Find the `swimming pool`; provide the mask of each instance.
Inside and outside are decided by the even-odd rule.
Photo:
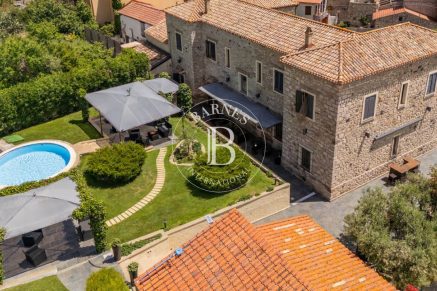
[[[15,147],[1,154],[0,155],[0,187],[19,185],[25,182],[36,181],[49,178],[66,171],[72,167],[76,159],[76,155],[73,149],[68,144],[57,141],[42,141],[25,144]]]

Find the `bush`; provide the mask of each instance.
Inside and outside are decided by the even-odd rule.
[[[176,160],[180,163],[193,161],[201,152],[201,145],[198,141],[194,140],[183,140],[177,147],[174,152],[174,156]]]
[[[136,250],[141,248],[147,244],[148,244],[156,240],[160,239],[162,235],[161,234],[157,234],[159,235],[156,235],[146,239],[137,241],[132,243],[128,243],[121,245],[121,252],[122,256],[127,256],[129,255]]]
[[[144,148],[140,145],[130,142],[122,143],[100,149],[92,155],[88,161],[85,171],[86,174],[92,177],[99,182],[102,182],[108,184],[113,184],[126,183],[132,180],[140,174],[146,155]]]
[[[87,280],[86,287],[86,291],[118,291],[129,290],[128,286],[125,283],[122,276],[115,269],[111,268],[106,268],[91,274]]]
[[[249,158],[242,152],[239,149],[235,148],[235,159],[230,165],[211,165],[208,163],[206,154],[200,156],[196,160],[193,169],[193,173],[190,178],[193,183],[203,189],[216,192],[226,192],[237,189],[246,184],[250,175],[250,170],[251,164]],[[230,150],[223,148],[218,148],[216,152],[217,163],[226,163],[230,158]]]

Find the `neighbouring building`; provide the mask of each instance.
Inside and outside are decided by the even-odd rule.
[[[437,75],[437,32],[409,23],[393,26],[364,33],[358,33],[236,0],[193,0],[166,10],[168,38],[174,73],[177,78],[189,84],[198,98],[208,98],[212,100],[229,99],[239,100],[262,113],[256,123],[246,126],[253,134],[261,136],[261,128],[265,133],[269,144],[282,150],[282,165],[310,184],[330,201],[388,172],[388,163],[401,160],[404,155],[415,157],[436,147],[437,143],[436,121],[437,117],[436,99]]]
[[[410,6],[418,11],[410,9],[407,0],[404,4],[404,7],[380,9],[372,14],[372,27],[377,28],[383,27],[396,24],[405,22],[409,22],[426,27],[433,29],[437,29],[437,18],[433,18],[436,14],[432,12],[437,10],[437,0],[433,1],[434,7],[431,7],[432,2],[428,2],[426,7],[430,10],[418,9],[423,6],[415,5]],[[426,14],[422,13],[425,12]]]
[[[145,35],[144,31],[149,28],[160,23],[165,19],[165,15],[164,11],[157,9],[153,7],[149,4],[144,3],[134,0],[119,10],[121,26],[121,34],[123,38],[126,43],[133,41],[145,41]]]
[[[228,214],[214,222],[210,226],[135,280],[135,284],[138,290],[325,290],[337,288],[341,290],[397,290],[393,286],[380,276],[308,216],[299,216],[258,226],[254,226],[236,210],[231,210]]]
[[[86,0],[86,3],[90,6],[92,13],[95,18],[97,23],[101,25],[113,22],[114,20],[114,13],[112,7],[112,1],[110,0]]]

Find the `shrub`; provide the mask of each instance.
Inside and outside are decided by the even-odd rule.
[[[111,268],[105,268],[90,275],[87,280],[86,287],[86,291],[121,291],[125,290],[125,291],[129,290],[128,286],[125,283],[122,276],[115,269]]]
[[[2,285],[4,277],[3,262],[2,246],[6,233],[5,229],[0,227],[0,285]]]
[[[174,156],[177,161],[181,163],[186,162],[193,161],[201,152],[201,145],[198,141],[194,140],[187,140],[189,139],[182,141],[177,147],[174,152]]]
[[[202,155],[197,158],[193,167],[193,173],[190,178],[193,183],[203,189],[218,192],[227,192],[241,187],[246,183],[250,175],[250,159],[242,152],[239,149],[235,148],[235,159],[230,165],[211,165],[208,163],[206,154]],[[216,155],[217,163],[220,164],[226,163],[230,158],[230,150],[223,148],[217,148]]]
[[[122,256],[127,256],[129,255],[136,250],[141,248],[147,244],[151,242],[161,238],[161,234],[157,234],[159,235],[156,235],[146,239],[137,241],[132,243],[128,243],[121,245],[121,252]]]
[[[137,272],[138,270],[139,265],[138,264],[137,262],[131,262],[128,266],[128,271],[131,272]]]
[[[111,185],[113,184],[126,183],[132,180],[140,174],[146,155],[146,154],[142,146],[131,142],[122,143],[100,149],[96,153],[92,154],[86,166],[85,173],[95,179],[96,181],[105,183]]]
[[[177,94],[177,102],[178,106],[183,110],[184,113],[188,113],[192,106],[192,92],[190,88],[187,84],[183,83],[179,85],[179,89],[176,94]]]

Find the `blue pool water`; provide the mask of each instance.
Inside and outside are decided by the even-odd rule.
[[[25,182],[34,181],[48,178],[60,172],[66,167],[70,160],[70,153],[67,148],[57,144],[51,143],[38,143],[20,147],[7,153],[0,157],[0,185],[5,186],[19,185]]]

